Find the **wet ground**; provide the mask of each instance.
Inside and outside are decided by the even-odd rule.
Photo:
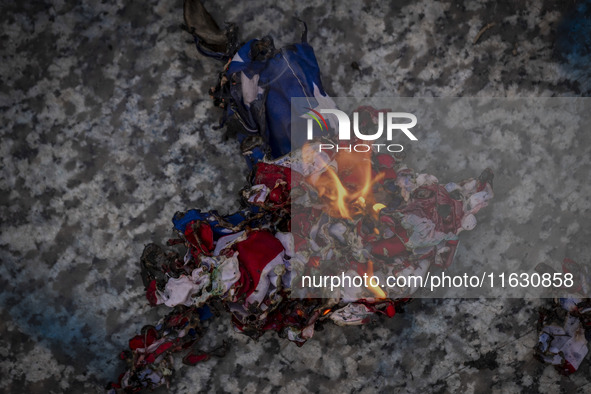
[[[112,2],[57,2],[49,3],[2,4],[0,16],[0,109],[1,113],[0,216],[0,391],[15,393],[98,392],[124,368],[116,357],[134,333],[167,312],[147,306],[137,264],[145,243],[165,241],[171,234],[171,216],[180,209],[199,208],[229,212],[238,207],[238,195],[246,171],[237,143],[214,128],[221,114],[208,99],[206,90],[216,82],[220,64],[199,56],[181,27],[182,1]],[[497,97],[590,96],[588,16],[591,4],[571,1],[468,1],[322,2],[205,2],[217,20],[238,22],[244,40],[270,33],[278,46],[300,39],[297,16],[309,23],[309,40],[316,52],[326,90],[334,96],[493,96]],[[578,373],[566,378],[532,358],[538,307],[547,301],[511,299],[437,299],[412,301],[403,314],[362,327],[327,327],[301,348],[268,333],[257,342],[233,332],[227,315],[210,322],[206,343],[230,342],[230,354],[193,368],[179,367],[171,392],[219,391],[238,392],[450,392],[585,392],[591,389],[589,360],[584,361]],[[589,197],[576,188],[567,197],[589,217]],[[532,195],[559,192],[560,183],[536,182],[531,187]],[[489,214],[474,232],[502,226]],[[538,213],[532,208],[519,219],[526,223]],[[494,24],[474,42],[480,30],[490,22]],[[437,163],[427,170],[437,175]]]

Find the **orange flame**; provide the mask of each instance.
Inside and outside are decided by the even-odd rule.
[[[387,296],[385,292],[378,286],[372,286],[368,281],[368,290],[374,294],[376,298],[381,299],[385,299]],[[374,275],[373,265],[373,261],[369,259],[368,264],[368,270],[367,274],[369,278],[370,277]]]
[[[339,151],[335,156],[337,170],[327,162],[323,162],[325,171],[318,175],[306,177],[307,182],[316,188],[319,196],[326,204],[327,213],[332,216],[346,219],[350,219],[361,214],[375,215],[380,210],[372,209],[374,202],[372,186],[384,177],[383,172],[372,177],[371,152],[357,152]],[[308,145],[303,159],[311,163],[316,159],[323,161],[321,156],[312,150]]]
[[[335,166],[325,161],[321,155],[313,150],[312,146],[305,144],[302,150],[303,159],[306,164],[311,165],[320,162],[324,170],[319,176],[318,173],[306,177],[306,182],[314,187],[325,204],[325,211],[331,216],[350,220],[361,215],[376,217],[382,209],[386,207],[383,203],[375,203],[373,193],[373,185],[384,177],[384,173],[372,174],[371,156],[373,152],[351,152],[343,150],[337,152],[334,158]],[[368,289],[377,299],[385,299],[388,295],[378,286],[372,286],[368,282]],[[369,260],[367,276],[374,276],[373,261]],[[379,230],[375,227],[374,232],[379,235]],[[328,310],[323,313],[328,314]]]

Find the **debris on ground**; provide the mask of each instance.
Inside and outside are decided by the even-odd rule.
[[[225,348],[208,349],[198,341],[203,335],[203,321],[212,318],[213,305],[220,305],[231,314],[232,323],[237,330],[255,339],[270,330],[301,347],[322,324],[353,325],[366,324],[377,314],[392,317],[410,298],[417,288],[341,287],[336,292],[319,297],[306,296],[306,288],[296,295],[297,279],[306,273],[316,273],[325,268],[354,275],[425,275],[431,266],[445,268],[452,264],[460,233],[475,228],[475,215],[492,197],[493,172],[487,169],[479,177],[456,183],[441,184],[434,175],[416,173],[395,156],[371,152],[316,155],[313,148],[318,142],[292,147],[290,102],[292,97],[308,97],[312,107],[334,104],[323,88],[313,48],[306,41],[307,30],[304,24],[301,42],[277,49],[269,36],[237,45],[237,27],[231,24],[222,32],[198,0],[186,0],[185,5],[185,28],[192,34],[199,52],[224,62],[217,86],[209,91],[215,105],[223,109],[222,124],[236,129],[244,157],[252,170],[241,193],[242,209],[230,215],[196,209],[176,213],[172,219],[177,237],[168,241],[169,250],[149,243],[139,259],[147,300],[152,306],[165,305],[170,311],[158,324],[145,326],[120,356],[127,363],[127,370],[107,388],[110,392],[135,392],[169,384],[174,372],[172,355],[181,352],[185,364],[194,365],[224,353]],[[365,106],[357,110],[370,114],[366,118],[375,120],[378,110]],[[345,249],[348,259],[339,258]],[[178,253],[178,246],[184,246],[184,253]],[[328,134],[319,139],[331,139]]]

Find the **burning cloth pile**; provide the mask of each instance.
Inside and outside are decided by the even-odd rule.
[[[491,172],[486,170],[479,178],[441,186],[433,175],[415,173],[390,156],[367,154],[367,172],[359,171],[363,166],[353,166],[348,153],[338,153],[324,165],[318,165],[322,160],[307,163],[293,159],[261,160],[255,164],[249,185],[242,192],[245,208],[231,215],[193,210],[176,214],[172,221],[179,236],[168,244],[182,244],[187,248],[184,256],[151,244],[145,248],[141,261],[147,299],[153,306],[162,304],[174,309],[155,326],[147,326],[129,342],[130,349],[120,356],[129,362],[129,368],[113,386],[128,389],[152,388],[167,383],[172,372],[170,354],[184,350],[183,363],[195,364],[223,351],[205,352],[197,350],[201,334],[200,321],[211,316],[210,305],[221,304],[231,314],[234,327],[243,333],[257,339],[267,331],[274,331],[300,346],[313,336],[316,327],[326,322],[342,325],[366,324],[373,315],[383,314],[392,317],[400,306],[409,300],[416,288],[342,287],[320,299],[307,296],[299,278],[325,267],[324,272],[346,272],[350,276],[416,275],[424,276],[432,265],[445,267],[451,264],[460,231],[473,229],[476,222],[474,215],[492,197]],[[290,214],[302,200],[311,207],[296,215]],[[370,182],[358,183],[367,175]],[[343,258],[344,250],[352,258]],[[306,154],[306,146],[298,152]]]
[[[172,354],[182,351],[184,364],[193,365],[224,354],[225,348],[202,350],[199,341],[203,334],[202,321],[210,318],[222,308],[230,313],[233,326],[239,331],[255,339],[271,330],[301,347],[322,324],[354,325],[367,323],[374,315],[393,316],[417,289],[411,286],[396,288],[342,286],[319,295],[300,285],[302,276],[323,273],[345,273],[350,276],[424,276],[432,266],[448,267],[452,262],[461,232],[476,227],[475,214],[492,199],[492,172],[486,169],[479,177],[455,183],[440,184],[434,175],[415,173],[404,165],[401,157],[372,152],[358,153],[343,151],[336,153],[318,152],[318,144],[326,141],[337,144],[329,134],[304,146],[291,147],[290,102],[291,97],[308,97],[314,107],[332,102],[323,89],[313,48],[304,40],[284,48],[275,49],[272,39],[252,40],[242,45],[235,44],[236,28],[232,25],[223,33],[198,1],[186,1],[185,22],[201,52],[226,62],[217,87],[210,91],[215,103],[224,109],[223,121],[237,132],[244,156],[252,170],[241,194],[243,209],[229,215],[195,209],[175,214],[173,222],[178,238],[169,240],[169,251],[150,243],[141,255],[141,268],[148,302],[152,305],[164,305],[171,310],[160,322],[145,327],[129,341],[129,349],[119,355],[128,365],[117,381],[108,386],[110,392],[135,392],[169,383],[174,372]],[[367,122],[375,122],[379,112],[371,108],[360,108]]]

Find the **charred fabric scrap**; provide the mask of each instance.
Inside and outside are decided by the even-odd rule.
[[[150,305],[163,304],[172,309],[158,324],[145,326],[129,343],[129,349],[119,355],[128,365],[117,381],[108,385],[108,392],[135,392],[169,384],[174,372],[172,354],[183,352],[183,363],[193,365],[224,353],[225,346],[212,349],[198,343],[203,334],[202,321],[209,319],[219,304],[231,313],[233,326],[239,331],[256,339],[271,330],[301,347],[325,321],[345,325],[366,324],[374,314],[392,316],[413,294],[415,288],[341,288],[339,293],[320,298],[293,295],[297,278],[327,267],[350,271],[350,275],[424,275],[431,266],[447,267],[452,262],[460,231],[473,229],[476,224],[475,214],[492,199],[492,172],[487,170],[477,178],[443,185],[432,175],[415,173],[391,155],[368,153],[360,161],[345,152],[313,154],[316,142],[292,150],[290,138],[290,98],[306,97],[317,106],[335,105],[322,88],[319,69],[312,47],[307,43],[305,26],[301,42],[276,50],[270,37],[237,45],[237,28],[231,24],[223,32],[199,2],[187,0],[185,4],[185,27],[193,36],[199,52],[225,62],[217,86],[209,91],[215,104],[223,109],[222,122],[235,129],[244,156],[252,171],[242,192],[243,209],[228,216],[194,209],[175,214],[172,221],[179,238],[168,241],[169,245],[180,244],[186,248],[184,255],[149,244],[141,256],[142,276]],[[344,250],[355,259],[342,266],[338,255]],[[364,107],[368,119],[375,122],[377,111]]]
[[[565,375],[569,375],[577,370],[588,353],[588,342],[591,338],[591,270],[588,265],[581,265],[567,258],[563,261],[562,270],[567,273],[576,273],[574,286],[568,290],[572,296],[565,298],[557,298],[551,308],[541,310],[538,324],[539,338],[535,351],[535,357],[541,361],[554,365],[558,372]],[[548,272],[553,272],[552,268],[540,264],[536,269]]]

